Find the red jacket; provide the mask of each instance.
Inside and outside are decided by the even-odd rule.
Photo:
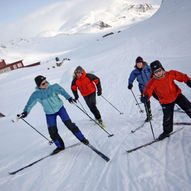
[[[154,90],[158,97],[161,104],[168,104],[174,102],[179,94],[181,93],[181,89],[175,84],[174,80],[176,80],[180,82],[184,82],[187,83],[187,81],[191,79],[187,75],[177,71],[172,70],[168,72],[167,71],[164,77],[160,79],[155,79],[157,78],[152,77],[145,87],[143,93],[144,95],[148,95],[149,99],[152,95],[153,91]]]
[[[95,92],[96,90],[96,85],[98,89],[101,89],[101,86],[100,79],[96,76],[92,74],[86,73],[83,69],[83,73],[81,77],[79,78],[75,77],[72,82],[71,87],[72,90],[74,95],[78,94],[77,93],[77,90],[78,88],[82,95],[83,96],[87,96]]]

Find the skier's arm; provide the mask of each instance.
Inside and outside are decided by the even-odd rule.
[[[180,82],[183,82],[187,84],[188,81],[191,80],[191,78],[189,78],[186,74],[173,70],[172,69],[169,73],[171,74],[169,75],[172,75],[174,79]]]
[[[102,90],[101,85],[100,79],[95,75],[93,74],[87,73],[86,76],[87,77],[94,83],[95,83],[98,91],[101,91]]]
[[[68,100],[68,99],[72,97],[66,92],[64,88],[57,84],[54,84],[54,88],[57,93],[62,95],[63,96]]]
[[[30,97],[23,111],[27,113],[27,116],[29,114],[32,108],[37,102],[36,92],[34,92]]]
[[[78,79],[74,78],[71,84],[71,89],[76,100],[79,98],[77,90],[76,81]]]
[[[128,80],[128,85],[132,84],[130,85],[132,85],[137,76],[136,73],[136,72],[137,71],[133,70],[130,75],[129,79]]]

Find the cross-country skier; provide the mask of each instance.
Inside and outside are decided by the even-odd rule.
[[[51,138],[54,142],[57,147],[53,152],[53,154],[65,149],[65,146],[63,141],[58,132],[56,119],[58,115],[59,116],[67,127],[79,140],[85,144],[88,144],[89,142],[84,136],[76,125],[71,120],[64,106],[62,100],[58,97],[59,94],[63,96],[71,103],[75,102],[75,100],[65,91],[66,90],[56,83],[52,85],[51,85],[46,81],[46,77],[40,75],[35,78],[36,86],[37,84],[36,89],[32,94],[29,99],[24,109],[24,111],[20,114],[18,114],[18,117],[23,118],[25,118],[29,113],[33,106],[38,102],[42,104],[44,111],[46,115],[46,119],[48,127],[48,130]]]
[[[150,80],[151,72],[150,66],[144,61],[142,57],[141,58],[140,56],[136,58],[135,63],[134,69],[131,73],[128,80],[128,89],[132,90],[134,80],[137,79],[140,92],[141,92],[141,98],[142,96],[143,90],[149,80]],[[149,122],[152,118],[151,108],[150,103],[150,101],[149,101],[145,103],[145,108],[147,116],[147,119],[146,117],[145,122]]]
[[[175,84],[174,80],[175,80],[186,83],[191,89],[191,78],[184,74],[178,71],[173,70],[169,71],[165,71],[165,70],[160,62],[161,61],[156,60],[150,64],[152,72],[152,76],[150,81],[149,81],[144,89],[143,94],[142,100],[144,103],[148,102],[150,98],[152,95],[153,90],[154,90],[158,97],[159,101],[161,104],[163,112],[163,133],[157,138],[160,140],[164,139],[164,138],[169,136],[169,135],[173,130],[173,116],[174,108],[175,104],[179,105],[181,109],[185,111],[187,115],[191,118],[191,103],[182,93],[180,88]]]
[[[74,74],[74,78],[71,85],[71,88],[75,98],[76,101],[79,98],[77,90],[79,89],[79,90],[90,110],[93,114],[98,123],[102,124],[103,122],[99,111],[96,105],[96,86],[97,88],[97,94],[99,97],[102,93],[101,83],[99,78],[93,74],[87,73],[85,71],[81,66],[79,66],[75,69]]]

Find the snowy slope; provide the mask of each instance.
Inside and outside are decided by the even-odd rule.
[[[1,111],[6,117],[0,119],[0,190],[7,191],[38,191],[47,190],[66,191],[70,190],[75,191],[128,191],[146,190],[151,191],[177,191],[182,190],[187,191],[191,190],[191,144],[190,140],[191,132],[188,126],[168,139],[152,145],[130,154],[125,151],[147,142],[153,139],[149,124],[145,126],[134,134],[131,134],[131,130],[139,126],[145,118],[145,114],[140,113],[131,92],[127,90],[127,79],[133,68],[135,59],[139,54],[149,63],[158,58],[167,70],[174,69],[184,72],[191,76],[191,68],[189,64],[190,59],[191,41],[189,37],[191,28],[190,21],[190,12],[191,4],[189,0],[164,0],[158,12],[151,18],[125,29],[121,32],[104,38],[99,34],[80,34],[68,37],[68,42],[62,35],[51,38],[44,39],[44,44],[33,43],[31,50],[36,50],[36,52],[28,50],[32,57],[44,58],[48,55],[72,58],[60,68],[55,66],[53,58],[37,67],[20,69],[0,75],[0,89]],[[66,108],[71,117],[91,143],[112,159],[108,164],[84,145],[74,147],[41,162],[13,176],[8,175],[8,171],[13,171],[50,153],[55,147],[48,145],[47,141],[21,120],[14,123],[10,121],[15,118],[17,113],[21,112],[30,94],[34,91],[35,85],[33,80],[36,75],[40,74],[45,75],[50,83],[59,83],[72,95],[70,88],[73,70],[79,65],[83,66],[87,72],[91,72],[100,77],[103,89],[103,95],[125,114],[121,115],[115,110],[102,98],[98,96],[97,101],[108,132],[113,133],[114,137],[108,138],[106,133],[92,123],[80,110],[63,99]],[[48,137],[44,113],[41,106],[37,104],[26,119],[30,123],[42,133]],[[159,103],[152,99],[153,126],[156,137],[162,132],[162,112]],[[78,142],[68,129],[64,127],[60,119],[58,119],[58,129],[65,142],[66,146]],[[174,121],[185,121],[190,122],[190,118],[184,114],[176,112],[174,116]],[[179,83],[184,95],[191,100],[190,90],[185,84]],[[133,89],[135,95],[139,98],[139,92],[135,81]],[[91,115],[81,96],[80,101]],[[23,52],[25,45],[21,44],[20,47]],[[181,127],[174,126],[174,130]]]

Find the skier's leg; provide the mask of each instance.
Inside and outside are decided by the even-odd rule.
[[[60,148],[64,149],[65,147],[64,143],[62,139],[58,133],[58,131],[56,121],[57,114],[46,114],[46,119],[48,127],[48,130],[51,138],[54,142],[57,147]]]
[[[148,122],[152,119],[151,108],[150,100],[144,104],[146,115],[145,123],[146,122]],[[143,97],[143,93],[141,90],[141,97]],[[141,100],[142,100],[142,99],[141,98]]]
[[[147,117],[145,120],[145,122],[149,122],[152,118],[151,108],[150,103],[150,101],[149,101],[144,104]]]
[[[175,103],[173,102],[174,103],[166,104],[160,104],[162,105],[163,115],[163,133],[157,138],[160,140],[161,140],[169,136],[170,132],[174,131],[173,130],[173,117],[174,107]]]
[[[169,133],[173,131],[173,121],[174,107],[175,103],[173,102],[174,103],[166,104],[162,104],[163,116],[163,130],[165,133]]]
[[[175,102],[177,104],[181,107],[181,109],[185,111],[187,115],[191,118],[191,104],[189,100],[182,94],[179,94]]]
[[[96,105],[96,96],[95,92],[89,95],[84,97],[85,100],[87,105],[88,105],[88,106],[90,110],[93,114],[96,119],[101,119],[101,116],[99,111]]]
[[[66,109],[63,106],[59,111],[58,113],[61,118],[63,122],[66,126],[79,140],[85,144],[88,144],[89,143],[87,139],[84,136],[79,129],[75,124],[76,123],[72,123],[71,119],[70,119],[68,114],[67,113]]]
[[[58,133],[57,127],[56,126],[52,126],[48,128],[49,133],[51,138],[54,142],[56,146],[60,149],[64,149],[65,147],[64,143],[62,139]]]

